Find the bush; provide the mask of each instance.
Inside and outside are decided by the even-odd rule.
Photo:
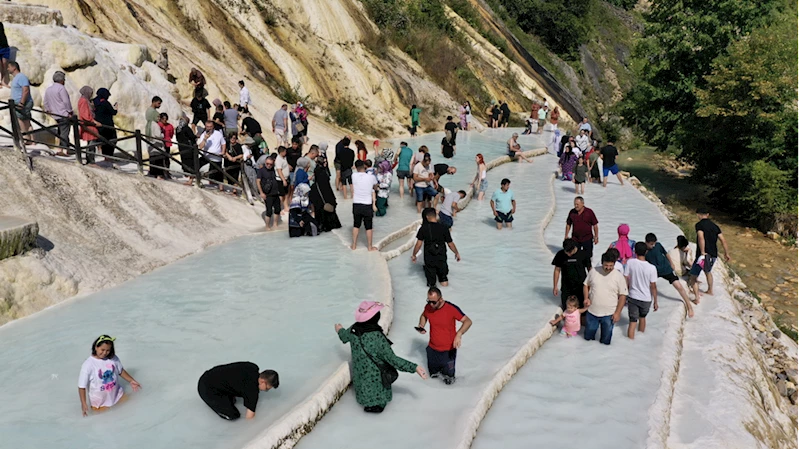
[[[523,31],[539,36],[544,44],[552,51],[568,59],[577,59],[579,46],[587,42],[591,34],[592,28],[590,18],[595,7],[596,0],[498,0]]]
[[[278,97],[288,104],[295,104],[299,102],[303,103],[309,109],[314,107],[315,105],[311,103],[310,97],[309,95],[303,96],[299,91],[299,84],[297,84],[293,87],[281,86],[278,87],[277,92]]]
[[[361,119],[360,113],[352,103],[344,99],[329,100],[328,110],[331,120],[339,126],[343,128],[352,129],[356,129],[357,126]]]

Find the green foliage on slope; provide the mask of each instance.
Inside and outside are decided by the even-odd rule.
[[[624,101],[624,114],[629,123],[636,125],[649,141],[663,149],[671,145],[681,150],[681,154],[696,165],[695,175],[712,188],[720,206],[735,213],[741,218],[768,228],[782,214],[796,214],[797,180],[797,107],[796,102],[797,70],[797,4],[784,0],[716,0],[689,2],[673,0],[656,0],[647,19],[646,32],[636,49],[638,82]]]

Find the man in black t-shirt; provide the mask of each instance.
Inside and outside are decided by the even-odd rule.
[[[445,137],[453,147],[456,145],[456,137],[458,129],[458,125],[453,122],[453,117],[448,115],[447,119],[447,123],[445,125]]]
[[[263,166],[257,170],[257,184],[260,197],[265,201],[266,209],[262,216],[266,225],[267,231],[271,231],[274,224],[274,217],[280,221],[281,204],[280,197],[280,186],[282,183],[275,170],[275,159],[269,156],[265,161]]]
[[[352,171],[355,158],[355,154],[353,150],[347,146],[345,146],[340,149],[337,149],[338,155],[338,162],[340,166],[341,175],[340,176],[340,181],[344,199],[347,199],[347,187],[352,185],[352,177],[353,171]]]
[[[208,119],[210,109],[211,105],[203,95],[202,89],[200,89],[195,95],[190,104],[193,115],[191,125],[196,133],[196,124],[200,123],[204,124]]]
[[[616,162],[616,158],[619,154],[617,149],[610,140],[607,145],[600,150],[600,158],[602,159],[603,169],[603,187],[607,187],[607,181],[608,177],[611,173],[616,175],[622,186],[624,183],[620,171]]]
[[[261,137],[262,132],[261,124],[248,113],[244,111],[244,117],[242,120],[242,134],[247,134],[251,137],[255,138],[257,136]]]
[[[575,240],[568,238],[563,241],[563,249],[557,252],[551,264],[555,267],[553,274],[553,296],[558,296],[558,280],[562,274],[560,290],[562,309],[566,311],[566,301],[568,297],[573,295],[578,298],[580,308],[584,307],[584,300],[583,283],[587,277],[588,272],[591,268],[590,258],[586,252],[579,250]]]
[[[433,208],[427,208],[423,211],[425,220],[417,233],[417,241],[413,249],[411,257],[412,262],[415,263],[417,259],[416,255],[424,243],[424,270],[428,287],[434,287],[437,279],[443,287],[448,285],[448,281],[447,246],[455,253],[456,261],[460,261],[461,257],[452,239],[448,228],[442,224],[438,222],[436,210]]]
[[[434,164],[434,180],[436,185],[433,187],[438,188],[439,181],[442,175],[451,175],[455,174],[457,170],[456,167],[451,166],[441,163],[443,164]]]
[[[511,112],[509,107],[507,103],[501,100],[500,113],[501,111],[501,117],[499,125],[501,127],[507,127],[508,125]]]
[[[260,373],[257,365],[250,362],[236,362],[229,364],[217,366],[205,372],[200,378],[198,384],[198,392],[203,401],[222,418],[228,420],[235,420],[241,416],[239,411],[235,406],[236,398],[242,396],[246,410],[246,419],[254,418],[259,391],[267,391],[273,388],[277,389],[279,385],[278,373],[272,370],[266,370]]]
[[[701,301],[697,279],[700,273],[704,271],[707,279],[708,285],[706,294],[713,295],[713,282],[712,269],[718,256],[718,250],[717,243],[720,239],[724,252],[724,258],[726,262],[730,261],[728,246],[720,228],[713,222],[709,218],[709,211],[705,208],[699,208],[697,211],[697,216],[700,221],[696,223],[695,228],[697,235],[697,246],[696,259],[690,271],[689,285],[693,290],[695,298],[693,302],[697,304]]]

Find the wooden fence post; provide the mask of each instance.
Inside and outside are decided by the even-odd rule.
[[[78,116],[74,116],[71,118],[74,137],[74,145],[76,157],[76,161],[79,165],[83,165],[82,151],[80,139],[80,134],[79,121]],[[88,154],[87,157],[88,160]]]
[[[140,130],[136,129],[135,132],[136,157],[138,171],[140,175],[144,175],[143,166],[142,140]]]

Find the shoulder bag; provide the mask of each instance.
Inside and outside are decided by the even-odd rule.
[[[378,368],[380,372],[381,376],[381,381],[384,388],[390,389],[392,384],[398,379],[399,375],[397,369],[390,365],[391,364],[377,362],[366,350],[360,337],[358,338],[361,343],[361,347],[363,351],[367,356]],[[388,341],[384,334],[380,334]]]

